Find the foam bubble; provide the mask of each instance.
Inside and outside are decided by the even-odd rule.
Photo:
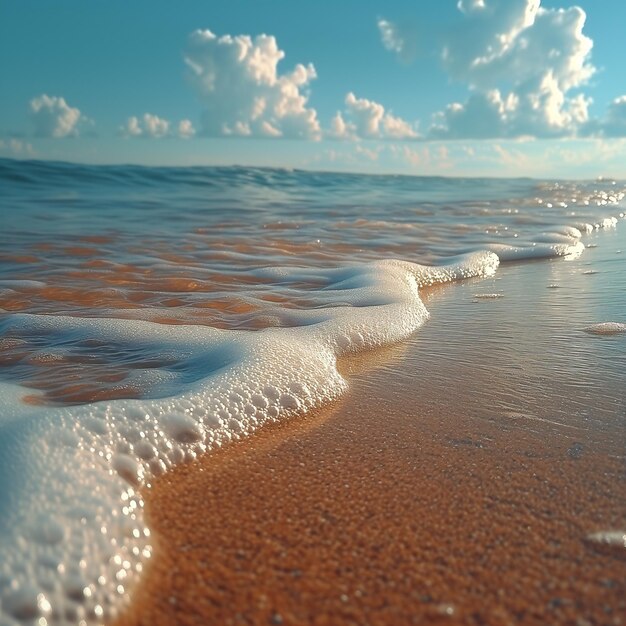
[[[189,444],[203,440],[203,431],[199,424],[189,416],[181,413],[173,412],[165,415],[160,418],[160,422],[162,425],[166,434],[178,443]]]
[[[30,621],[39,618],[44,618],[51,612],[51,605],[42,591],[29,583],[18,587],[12,588],[2,595],[2,604],[3,612],[16,619],[22,621]]]

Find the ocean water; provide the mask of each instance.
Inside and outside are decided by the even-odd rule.
[[[449,281],[495,281],[500,263],[526,263],[525,276],[532,280],[532,262],[565,267],[622,226],[625,182],[610,180],[581,182],[376,176],[246,168],[147,168],[132,166],[92,166],[0,160],[2,242],[0,257],[0,624],[101,622],[115,617],[152,552],[139,489],[169,468],[253,432],[264,423],[290,418],[339,398],[348,385],[335,366],[341,356],[394,343],[413,335],[430,316],[420,295]],[[594,315],[580,329],[604,337],[622,336],[626,329],[620,286],[607,283]],[[480,318],[482,304],[500,301],[498,290],[476,289],[474,317]],[[450,334],[460,324],[450,311]],[[498,349],[514,350],[502,338]]]

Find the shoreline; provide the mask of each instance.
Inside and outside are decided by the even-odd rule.
[[[595,532],[625,529],[626,517],[622,420],[608,420],[618,406],[598,396],[593,415],[576,412],[577,403],[588,401],[586,388],[560,406],[555,389],[571,394],[566,378],[547,381],[535,361],[513,362],[515,356],[537,352],[540,332],[510,354],[496,351],[498,368],[484,367],[479,358],[490,351],[477,340],[497,343],[510,334],[524,334],[525,314],[507,302],[513,288],[523,292],[527,277],[541,275],[543,282],[534,292],[541,302],[555,276],[563,283],[575,269],[577,282],[590,279],[582,271],[594,258],[551,264],[543,271],[522,266],[501,268],[495,278],[447,286],[424,295],[433,317],[412,339],[397,346],[342,361],[351,388],[338,404],[317,414],[264,428],[254,436],[164,475],[146,495],[146,516],[157,542],[155,556],[135,592],[131,607],[115,625],[216,623],[223,624],[425,623],[508,624],[620,624],[626,612],[626,559],[623,547],[599,545],[588,539]],[[467,322],[472,306],[484,307],[471,330],[450,329],[443,308],[461,307],[460,323]],[[505,411],[507,394],[520,384],[519,411]],[[602,351],[613,345],[576,336],[583,346]],[[504,293],[505,298],[484,301],[474,297],[476,291]],[[524,396],[534,389],[536,409],[532,414],[524,404]],[[539,353],[539,359],[561,358],[558,341],[551,354]],[[589,368],[588,355],[572,353],[582,359],[581,368]],[[507,389],[504,381],[513,376],[521,377]],[[547,389],[528,387],[542,380]],[[467,339],[480,332],[474,346]],[[547,329],[559,327],[547,320]]]
[[[624,408],[626,273],[604,254],[625,233],[616,233],[626,189],[618,180],[542,183],[530,180],[383,179],[292,173],[181,169],[175,172],[112,170],[72,172],[56,164],[44,169],[28,165],[3,168],[8,202],[17,206],[20,219],[9,224],[0,289],[2,359],[0,457],[5,457],[0,494],[0,622],[29,619],[51,623],[111,623],[135,597],[156,536],[161,552],[173,544],[144,514],[144,497],[163,474],[280,420],[308,426],[303,432],[291,425],[249,443],[256,469],[248,491],[262,494],[271,463],[259,453],[287,454],[287,497],[311,462],[317,471],[299,491],[303,503],[317,493],[317,513],[337,480],[366,473],[361,482],[374,485],[363,493],[338,481],[347,511],[343,526],[349,528],[352,510],[368,506],[375,521],[400,497],[408,510],[415,492],[424,489],[455,515],[487,493],[498,503],[512,499],[492,482],[532,469],[544,476],[541,460],[552,458],[565,474],[590,462],[597,471],[612,478],[601,490],[620,505],[622,478],[606,460],[623,462]],[[432,300],[431,322],[398,349],[356,359],[377,366],[352,375],[353,392],[330,411],[297,418],[340,398],[349,387],[336,368],[337,358],[407,340],[429,315],[417,292],[420,286],[478,275],[491,277],[459,283]],[[188,534],[198,513],[201,532],[209,532],[208,514],[194,512],[212,486],[234,480],[217,465],[245,466],[239,457],[216,456],[209,481],[183,511],[171,510],[177,528]],[[429,495],[409,513],[415,539],[394,528],[407,514],[400,506],[386,535],[402,538],[401,560],[428,564],[414,544],[431,526]],[[570,530],[584,541],[622,543],[625,514],[602,508],[602,516]],[[214,528],[220,538],[256,522],[245,497]],[[365,557],[378,603],[394,594],[378,585],[395,567],[366,553]],[[489,470],[470,492],[465,485],[478,470],[457,450],[475,448]],[[317,516],[305,523],[298,510],[289,516],[294,534],[311,535],[321,526]],[[267,493],[262,507],[289,508],[278,485]],[[478,531],[465,537],[467,523],[448,530],[472,545],[487,545]],[[593,470],[585,473],[579,502],[594,502]],[[213,595],[224,571],[194,575]],[[211,516],[225,508],[233,488],[212,495]],[[499,262],[527,261],[491,278]],[[315,464],[332,448],[328,476]],[[300,442],[295,466],[286,447],[291,439]],[[578,260],[586,242],[602,249]],[[498,456],[503,448],[519,461],[514,467]],[[456,464],[465,468],[455,481],[447,481]],[[531,464],[521,453],[539,444]],[[322,436],[337,418],[344,427]]]

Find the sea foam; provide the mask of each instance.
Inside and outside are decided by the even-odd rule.
[[[406,339],[429,317],[417,290],[447,281],[494,274],[499,262],[577,256],[584,251],[583,237],[616,225],[618,218],[604,214],[623,200],[625,192],[613,183],[539,183],[535,181],[380,177],[242,168],[174,168],[98,167],[0,160],[4,202],[21,218],[7,223],[0,288],[0,328],[7,353],[23,344],[32,350],[24,358],[52,363],[82,343],[87,360],[113,346],[124,346],[124,359],[134,364],[128,378],[141,392],[141,399],[119,399],[65,406],[37,406],[36,401],[51,401],[36,391],[18,367],[7,367],[0,390],[0,625],[98,623],[114,619],[152,552],[150,532],[144,521],[141,489],[169,468],[248,435],[264,424],[301,414],[336,399],[347,387],[335,364],[340,356]],[[155,355],[153,368],[133,361],[138,354]],[[400,261],[397,257],[423,260],[429,266]]]
[[[326,276],[327,284],[315,294],[324,308],[296,311],[300,326],[258,332],[223,330],[197,326],[177,326],[164,333],[162,325],[136,320],[94,319],[16,314],[3,321],[3,330],[14,336],[33,334],[60,335],[128,343],[155,343],[176,353],[195,375],[178,381],[177,394],[162,398],[103,402],[71,407],[41,409],[20,402],[26,388],[2,383],[0,455],[2,463],[0,596],[2,624],[98,622],[114,618],[151,553],[150,533],[143,519],[140,488],[171,467],[250,433],[263,424],[299,414],[329,402],[342,393],[347,384],[336,369],[336,359],[345,354],[392,343],[409,336],[429,315],[419,297],[417,287],[462,278],[493,274],[498,264],[498,256],[488,252],[470,254],[446,266],[430,268],[402,261],[387,261],[318,273]]]
[[[592,334],[605,335],[612,335],[626,332],[626,324],[617,322],[603,322],[587,326],[584,330],[588,333]]]

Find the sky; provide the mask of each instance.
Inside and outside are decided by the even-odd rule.
[[[0,0],[0,156],[92,163],[133,163],[151,165],[248,165],[326,170],[432,175],[561,177],[565,178],[626,177],[626,4],[621,0],[541,0],[384,0],[355,0],[304,2],[289,0],[188,0],[178,3],[162,0]]]

